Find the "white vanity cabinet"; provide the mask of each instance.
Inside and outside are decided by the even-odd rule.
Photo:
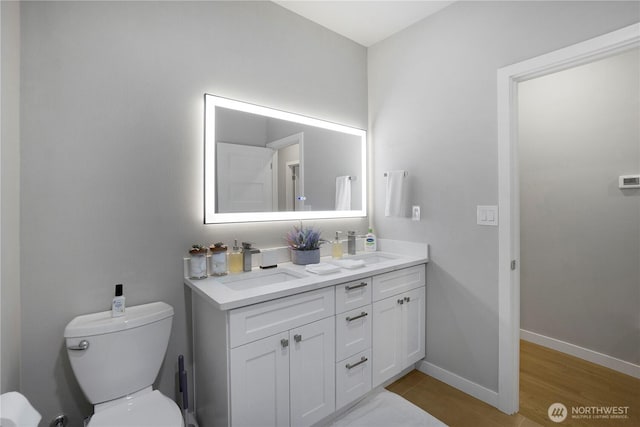
[[[367,274],[356,272],[343,274],[342,279],[317,277],[317,288],[254,303],[248,300],[227,309],[215,306],[208,292],[215,291],[216,282],[188,282],[197,292],[192,293],[194,407],[200,427],[219,426],[302,427],[316,424],[363,397],[375,387],[397,375],[425,356],[425,263],[381,271],[372,268]]]
[[[376,387],[416,362],[425,357],[425,313],[426,309],[425,296],[425,267],[421,265],[379,275],[373,277],[373,298],[372,313],[373,323],[372,344],[373,378],[372,386]]]

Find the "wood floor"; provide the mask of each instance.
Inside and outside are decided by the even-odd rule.
[[[556,351],[521,340],[520,410],[518,414],[508,416],[495,408],[418,371],[414,371],[388,386],[388,390],[397,393],[452,427],[485,427],[582,426],[599,427],[640,426],[640,380]],[[595,407],[628,407],[627,418],[597,419],[571,414],[572,408]],[[547,415],[548,406],[557,402],[562,403],[568,408],[568,417],[561,423],[552,422]]]

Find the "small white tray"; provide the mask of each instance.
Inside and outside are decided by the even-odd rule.
[[[365,266],[365,262],[363,260],[341,259],[335,259],[337,260],[332,260],[331,263],[343,268],[350,269],[352,269],[361,268]]]
[[[321,275],[335,273],[341,271],[339,266],[326,263],[320,263],[318,264],[309,264],[305,266],[305,270],[312,273]]]

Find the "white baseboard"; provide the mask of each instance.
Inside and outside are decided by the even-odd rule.
[[[421,361],[417,366],[418,370],[435,378],[488,404],[497,408],[498,400],[498,393],[485,387],[466,379],[426,361]]]
[[[579,358],[625,374],[640,379],[640,366],[629,362],[566,342],[522,329],[520,331],[520,338],[527,341],[555,350],[574,356]]]

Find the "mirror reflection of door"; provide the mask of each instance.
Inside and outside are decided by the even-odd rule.
[[[217,181],[217,194],[218,212],[230,213],[235,212],[261,212],[273,210],[274,194],[274,172],[272,168],[277,151],[268,148],[218,142],[216,146],[217,150],[217,168],[219,175],[227,177],[227,179]]]
[[[304,137],[303,133],[297,133],[274,141],[268,142],[266,146],[277,151],[278,160],[277,167],[273,169],[277,171],[277,177],[278,199],[276,204],[274,204],[274,210],[281,211],[300,211],[305,210],[304,193],[304,168],[302,160],[302,156],[304,141]]]
[[[288,162],[287,164],[286,189],[285,187],[286,207],[286,211],[299,211],[304,210],[304,201],[301,193],[300,167],[299,161],[295,161],[293,162]]]

